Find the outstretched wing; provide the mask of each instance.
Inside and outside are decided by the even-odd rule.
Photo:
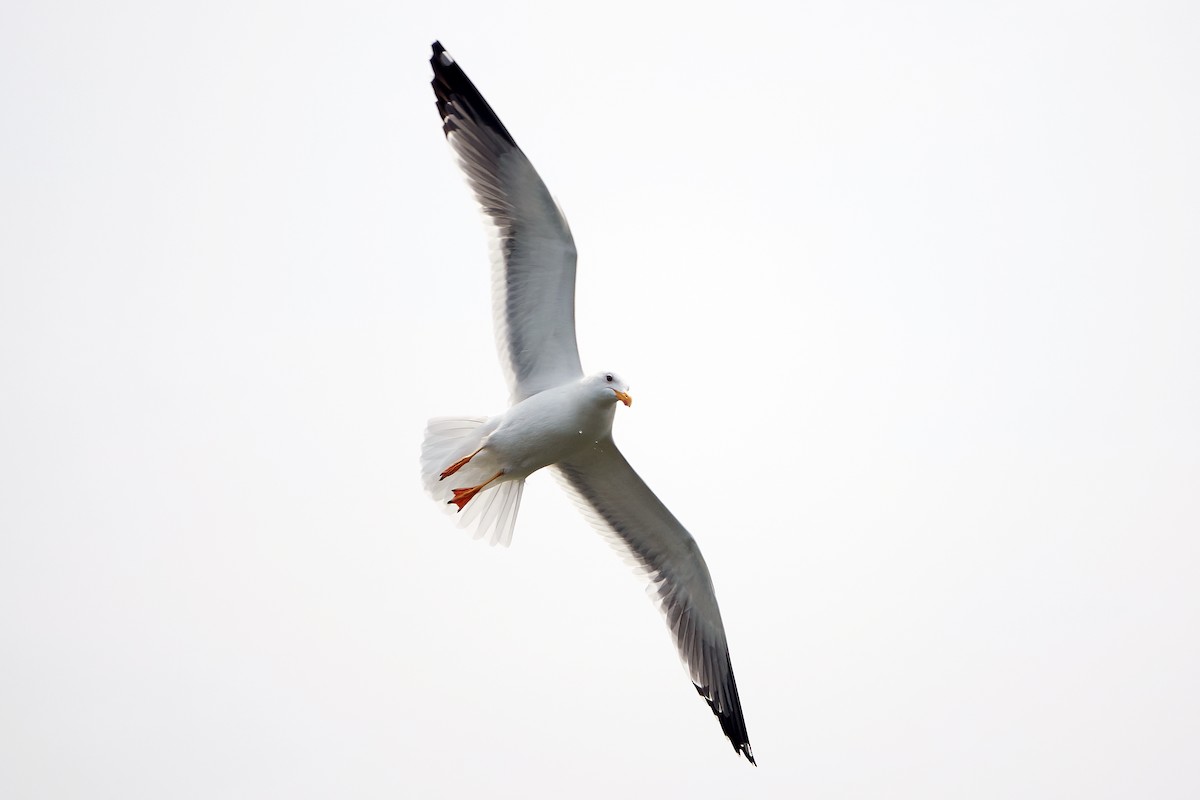
[[[556,466],[561,480],[594,526],[646,573],[684,663],[699,694],[707,701],[736,750],[754,763],[719,609],[707,566],[694,539],[634,471],[609,437],[583,455]]]
[[[473,83],[437,41],[432,46],[433,85],[445,133],[484,213],[492,234],[493,313],[498,350],[514,402],[582,376],[575,335],[574,308],[576,250],[567,222],[536,171]]]

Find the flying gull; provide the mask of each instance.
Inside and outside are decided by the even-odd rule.
[[[709,571],[694,539],[638,476],[614,444],[611,430],[617,403],[632,404],[627,384],[613,371],[583,374],[576,343],[574,312],[576,249],[566,220],[527,157],[456,61],[436,41],[432,46],[433,87],[446,136],[483,211],[492,237],[493,314],[499,355],[511,390],[511,408],[495,417],[434,418],[427,424],[421,457],[422,478],[427,491],[476,535],[506,546],[510,543],[526,477],[544,467],[550,467],[596,529],[645,573],[695,688],[717,717],[733,748],[754,764],[724,630]]]

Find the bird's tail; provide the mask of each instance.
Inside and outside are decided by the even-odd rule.
[[[421,456],[421,474],[425,490],[449,513],[454,514],[459,525],[471,531],[475,539],[487,537],[490,544],[510,545],[525,480],[492,479],[499,470],[486,450],[475,455],[494,426],[486,417],[438,417],[430,420],[426,427]],[[455,503],[456,491],[468,488],[488,484],[460,508]]]

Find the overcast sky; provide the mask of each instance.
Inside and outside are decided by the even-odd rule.
[[[645,797],[1195,798],[1200,792],[1200,49],[1200,6],[1190,2],[738,3],[708,11],[694,4],[393,3],[5,3],[0,12],[0,789],[5,798]],[[577,314],[584,369],[620,371],[637,402],[618,411],[615,435],[629,459],[702,545],[722,608],[758,770],[736,756],[680,666],[665,627],[636,579],[545,475],[530,479],[511,549],[490,548],[461,534],[420,491],[416,458],[426,417],[499,412],[507,399],[491,335],[485,231],[440,130],[426,61],[437,37],[480,87],[563,205],[580,249]]]

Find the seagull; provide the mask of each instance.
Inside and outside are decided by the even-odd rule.
[[[500,357],[511,392],[511,408],[493,417],[441,417],[428,421],[421,453],[422,481],[427,492],[477,537],[505,546],[510,543],[526,477],[542,468],[551,468],[593,526],[649,579],[648,590],[663,614],[693,685],[714,713],[735,751],[755,765],[710,573],[695,540],[634,471],[613,442],[612,429],[617,404],[632,405],[628,384],[612,371],[583,374],[576,342],[574,308],[576,249],[566,218],[524,153],[466,74],[439,42],[432,43],[433,87],[445,134],[484,214],[491,238],[494,329]]]

